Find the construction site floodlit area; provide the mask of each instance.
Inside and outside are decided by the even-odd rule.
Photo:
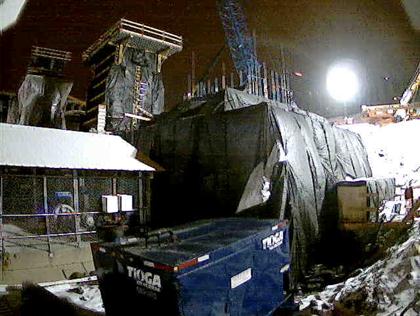
[[[261,0],[138,1],[0,0],[0,316],[88,316],[163,315],[202,316],[311,315],[385,315],[412,316],[420,314],[420,6],[418,0],[385,1],[283,1]]]

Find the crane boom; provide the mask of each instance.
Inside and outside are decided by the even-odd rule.
[[[248,29],[246,19],[239,0],[217,0],[217,4],[220,18],[224,29],[227,43],[236,69],[238,73],[242,72],[243,74],[247,73],[250,67],[258,68],[259,64],[255,51],[255,43]]]

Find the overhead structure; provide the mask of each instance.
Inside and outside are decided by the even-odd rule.
[[[173,54],[182,50],[182,37],[151,27],[122,18],[107,31],[82,54],[84,62],[92,68],[94,74],[88,90],[86,106],[87,111],[86,120],[83,125],[83,129],[87,130],[98,127],[98,110],[102,104],[106,107],[106,130],[113,132],[122,132],[133,131],[137,121],[142,119],[147,120],[153,119],[153,115],[160,114],[164,108],[164,89],[161,74],[161,67],[164,60]]]
[[[30,64],[28,68],[28,73],[35,74],[59,76],[62,77],[63,75],[64,67],[66,63],[71,61],[71,52],[37,46],[33,46],[31,52],[31,60]]]

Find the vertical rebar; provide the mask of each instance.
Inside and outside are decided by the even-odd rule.
[[[281,84],[279,80],[279,75],[276,71],[275,73],[275,83],[276,87],[277,101],[282,102],[281,88]]]
[[[252,90],[251,73],[251,67],[252,66],[248,65],[247,70],[247,83],[248,93],[251,94],[252,94]]]
[[[191,84],[191,76],[192,75],[188,74],[187,79],[187,99],[190,99],[192,95],[191,93],[192,89]]]
[[[256,95],[260,96],[261,94],[261,83],[260,68],[258,64],[256,63],[254,63],[255,67],[255,73]]]
[[[268,99],[269,95],[268,93],[268,89],[267,70],[266,65],[267,64],[263,63],[263,85],[264,97]]]
[[[270,77],[271,83],[270,88],[271,86],[271,98],[272,100],[276,100],[276,96],[275,83],[274,71],[272,69],[270,72]]]
[[[226,88],[226,69],[224,61],[222,64],[222,81],[221,79],[222,90],[225,90]]]
[[[230,87],[233,88],[234,88],[234,75],[232,71],[230,74]]]

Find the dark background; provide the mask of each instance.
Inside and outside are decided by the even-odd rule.
[[[349,111],[356,111],[361,104],[390,103],[394,96],[401,96],[414,72],[420,57],[420,33],[411,26],[403,7],[399,0],[305,0],[285,1],[263,0],[244,0],[243,4],[248,20],[249,28],[256,30],[259,59],[265,61],[269,67],[279,68],[280,48],[284,47],[290,54],[288,61],[290,71],[299,71],[305,75],[301,78],[295,77],[292,82],[298,104],[303,108],[328,116],[342,114],[342,105],[333,101],[327,96],[325,88],[325,75],[330,64],[340,59],[351,59],[354,63],[362,83],[362,89],[354,102],[347,104]],[[0,35],[0,90],[17,91],[25,73],[31,46],[36,45],[71,51],[74,59],[66,68],[66,75],[75,81],[72,95],[84,99],[90,71],[81,61],[81,53],[109,27],[123,17],[184,36],[184,50],[166,61],[163,68],[165,86],[166,108],[170,108],[180,101],[187,88],[187,76],[191,69],[191,52],[195,51],[197,78],[201,76],[225,41],[224,34],[214,0],[178,0],[174,1],[150,0],[98,0],[29,0],[17,24]],[[223,59],[231,68],[230,58],[226,50]],[[214,75],[222,69],[219,64]]]

